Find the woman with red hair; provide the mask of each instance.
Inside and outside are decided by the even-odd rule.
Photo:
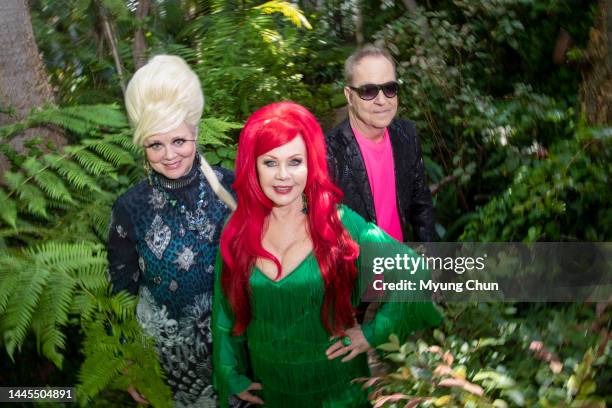
[[[358,301],[358,279],[359,245],[366,242],[395,243],[393,239],[346,207],[339,205],[343,193],[328,178],[323,134],[315,118],[306,108],[291,102],[280,102],[261,108],[249,118],[240,136],[236,164],[236,178],[233,187],[237,194],[237,208],[228,221],[221,237],[221,260],[218,256],[213,321],[215,382],[223,408],[232,394],[247,402],[274,407],[355,407],[368,405],[364,392],[350,380],[369,374],[365,351],[387,341],[391,332],[404,336],[417,329],[438,324],[442,318],[431,302],[389,303],[383,305],[374,319],[360,326],[354,319],[354,306]],[[413,254],[409,248],[401,246],[401,251]]]

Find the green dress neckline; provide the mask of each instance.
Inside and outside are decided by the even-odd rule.
[[[307,261],[314,256],[314,249],[311,249],[307,254],[300,262],[300,263],[287,274],[279,280],[274,280],[267,276],[261,269],[254,265],[254,271],[259,273],[262,277],[270,283],[277,285],[279,285],[293,275],[306,264]]]

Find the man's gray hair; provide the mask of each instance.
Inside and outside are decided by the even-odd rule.
[[[394,59],[390,53],[384,48],[371,44],[366,44],[355,51],[345,62],[344,72],[345,78],[345,83],[348,85],[352,84],[353,76],[355,67],[363,58],[371,56],[378,56],[386,58],[392,65],[394,70],[396,69],[396,64]]]

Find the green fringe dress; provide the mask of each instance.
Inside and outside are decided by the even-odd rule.
[[[284,408],[355,407],[369,406],[361,384],[350,382],[355,378],[369,376],[366,352],[343,364],[340,358],[328,360],[324,351],[333,343],[321,322],[320,312],[323,301],[324,285],[314,253],[311,252],[291,273],[278,281],[271,280],[255,267],[250,278],[252,319],[245,333],[240,336],[231,335],[233,320],[231,308],[224,295],[220,284],[221,262],[217,257],[213,315],[213,363],[220,407],[227,407],[229,397],[247,389],[251,382],[262,382],[263,390],[256,392],[264,401],[266,407]],[[388,335],[395,333],[403,337],[418,329],[439,324],[442,318],[432,302],[384,303],[379,309],[374,319],[362,325],[363,334],[373,348],[388,341]],[[399,244],[375,225],[366,221],[347,207],[339,206],[342,223],[357,243],[372,242],[397,244],[400,251],[415,254],[407,247]],[[355,306],[359,301],[357,293],[352,299]],[[356,283],[355,293],[360,287]]]

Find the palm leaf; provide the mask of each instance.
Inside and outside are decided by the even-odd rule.
[[[295,5],[285,1],[272,0],[253,8],[261,11],[266,14],[281,13],[291,21],[295,26],[300,27],[304,27],[308,29],[312,29],[311,25],[303,14],[301,10]]]

